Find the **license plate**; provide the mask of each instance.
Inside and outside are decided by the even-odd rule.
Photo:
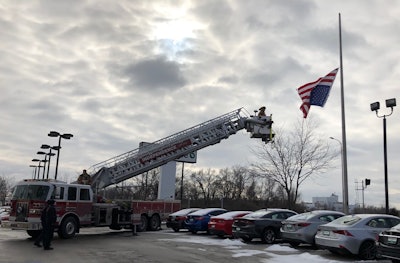
[[[396,244],[397,242],[397,238],[395,237],[388,237],[387,242],[389,244]]]
[[[322,235],[323,234],[325,236],[330,236],[330,231],[325,231],[327,230],[323,231]]]
[[[215,225],[211,225],[211,228],[215,228]]]

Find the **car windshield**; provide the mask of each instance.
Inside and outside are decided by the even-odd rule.
[[[309,220],[307,219],[311,218],[315,216],[315,214],[310,212],[305,212],[307,213],[299,214],[295,215],[288,218],[288,220]]]
[[[256,218],[260,218],[264,216],[265,214],[270,213],[267,210],[263,209],[261,209],[246,215],[241,218],[249,218],[247,219]]]
[[[189,215],[194,216],[203,216],[208,214],[212,212],[218,210],[216,209],[203,209],[199,210],[189,214]]]
[[[344,216],[337,219],[331,222],[337,223],[335,224],[352,225],[356,223],[361,220],[361,218],[357,216],[353,215],[347,215],[349,216]]]
[[[47,185],[19,185],[15,187],[12,198],[14,200],[27,200],[25,199],[32,200],[41,200],[45,201],[47,197],[50,187]]]
[[[232,212],[227,212],[219,215],[214,217],[217,217],[215,218],[226,219],[233,219],[233,218],[238,216],[242,214],[246,214],[251,212],[245,211],[230,211]]]
[[[392,229],[398,231],[400,231],[400,224],[398,224],[394,226],[393,225]]]
[[[186,214],[199,210],[197,209],[190,208],[186,209],[183,209],[178,211],[171,214],[173,216],[179,216],[188,215]]]

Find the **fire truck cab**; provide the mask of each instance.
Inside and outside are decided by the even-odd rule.
[[[30,236],[35,237],[40,234],[41,228],[40,218],[42,209],[45,207],[46,200],[53,199],[57,202],[55,204],[57,216],[56,230],[61,238],[70,238],[78,234],[81,227],[94,226],[108,226],[112,229],[133,228],[132,209],[130,203],[110,203],[98,202],[97,197],[95,197],[90,185],[70,184],[63,182],[49,179],[45,180],[26,179],[19,183],[15,186],[11,200],[11,205],[10,220],[2,223],[4,226],[12,229],[26,230]]]

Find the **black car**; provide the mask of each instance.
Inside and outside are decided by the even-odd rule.
[[[377,257],[382,257],[387,258],[392,260],[392,262],[400,262],[400,224],[399,224],[387,230],[383,231],[379,234],[378,239],[376,243],[377,251]]]
[[[166,225],[168,228],[172,228],[175,232],[177,232],[181,229],[184,229],[185,227],[185,220],[187,219],[187,215],[193,212],[200,210],[200,208],[186,208],[170,214],[166,220]]]
[[[282,221],[298,213],[287,209],[261,209],[246,215],[240,218],[236,218],[233,223],[232,228],[232,233],[235,238],[241,238],[243,241],[248,242],[255,238],[260,238],[263,243],[271,244],[275,242],[275,240],[281,238],[280,228],[282,227]]]

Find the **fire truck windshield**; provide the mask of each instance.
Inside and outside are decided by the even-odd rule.
[[[19,185],[15,187],[12,198],[14,200],[41,200],[45,201],[48,195],[50,188],[48,185]]]

